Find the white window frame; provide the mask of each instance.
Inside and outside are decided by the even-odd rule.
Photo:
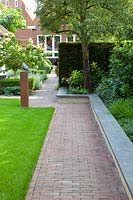
[[[58,36],[60,39],[59,41],[61,42],[61,35],[48,35],[44,35],[45,38],[43,48],[46,53],[51,55],[46,57],[51,58],[57,58],[59,57],[55,54],[58,54],[58,50],[55,50],[55,37]],[[47,38],[46,40],[47,37],[51,37],[52,41],[52,50],[47,50]],[[37,35],[37,45],[39,45],[39,36],[44,36],[42,35]]]
[[[15,7],[18,7],[18,0],[15,0]]]
[[[76,35],[72,35],[72,41],[68,41],[68,37],[66,35],[66,42],[76,42]]]
[[[8,8],[9,6],[9,0],[5,0],[5,4]]]
[[[55,54],[58,54],[58,50],[55,50],[55,37],[58,36],[60,37],[60,40],[58,41],[62,42],[62,35],[50,35],[46,34],[48,35],[37,35],[37,45],[40,45],[39,41],[39,37],[42,36],[44,36],[45,40],[44,39],[44,43],[42,43],[42,47],[46,53],[47,54],[51,54],[46,57],[50,58],[57,58],[59,57]],[[47,49],[47,39],[45,38],[50,37],[51,37],[52,43],[52,49],[50,50]],[[76,35],[72,35],[72,41],[70,42],[76,42]],[[66,36],[66,42],[68,42],[68,38]]]

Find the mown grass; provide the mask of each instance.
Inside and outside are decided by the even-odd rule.
[[[31,178],[43,143],[45,137],[47,132],[52,115],[54,111],[54,108],[21,108],[20,105],[19,100],[15,99],[0,99],[0,200],[24,200],[28,187]]]

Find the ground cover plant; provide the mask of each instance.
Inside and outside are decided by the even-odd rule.
[[[133,98],[129,98],[131,99],[125,99],[127,100],[121,99],[120,99],[112,103],[109,107],[109,109],[114,116],[122,127],[132,142],[133,142]]]
[[[20,104],[18,99],[0,99],[0,200],[24,200],[32,174],[33,173],[38,156],[48,129],[49,124],[53,114],[54,108],[20,108]]]

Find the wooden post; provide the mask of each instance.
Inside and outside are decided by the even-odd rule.
[[[28,76],[28,72],[20,72],[20,86],[21,100],[21,107],[28,107],[29,105],[29,91]]]

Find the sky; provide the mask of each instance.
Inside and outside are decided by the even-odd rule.
[[[36,8],[36,4],[35,0],[23,0],[28,8],[30,8],[32,12],[34,12]]]

